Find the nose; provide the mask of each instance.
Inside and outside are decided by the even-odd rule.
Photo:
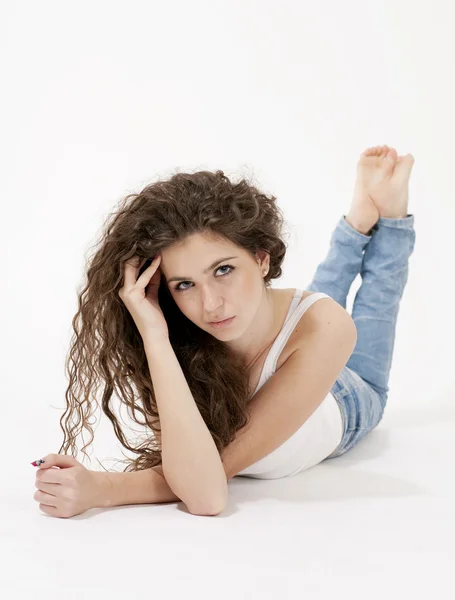
[[[215,291],[212,291],[203,289],[202,293],[203,309],[206,315],[208,315],[208,320],[210,320],[210,315],[216,315],[223,314],[223,301]]]

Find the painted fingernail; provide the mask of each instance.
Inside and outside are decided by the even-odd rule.
[[[39,466],[43,463],[45,463],[45,460],[43,459],[39,459],[31,463],[34,466]]]

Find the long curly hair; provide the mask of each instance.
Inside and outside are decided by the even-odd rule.
[[[283,234],[284,219],[273,195],[269,197],[244,179],[234,184],[221,170],[174,174],[170,179],[149,184],[138,194],[129,194],[119,202],[115,211],[109,214],[92,257],[87,260],[85,287],[78,294],[78,310],[72,321],[73,332],[65,367],[70,382],[65,394],[66,408],[59,421],[65,438],[58,453],[77,455],[76,439],[85,427],[91,436],[81,451],[87,456],[86,449],[95,437],[90,421],[99,405],[97,393],[101,386],[101,406],[123,447],[138,456],[121,462],[128,463],[124,471],[135,471],[161,465],[161,427],[143,341],[131,316],[119,296],[119,290],[123,284],[124,263],[134,256],[150,259],[164,249],[196,233],[209,233],[224,237],[253,255],[263,249],[270,255],[269,271],[264,279],[265,287],[271,287],[271,280],[281,277],[286,248]],[[158,296],[159,303],[168,324],[169,339],[201,415],[220,453],[234,439],[236,432],[249,422],[248,403],[250,399],[248,372],[242,360],[223,342],[198,327],[180,311],[162,276]],[[133,445],[127,440],[114,413],[112,398],[114,390],[134,421],[147,429],[146,439]]]

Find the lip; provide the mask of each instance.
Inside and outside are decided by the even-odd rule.
[[[229,326],[232,322],[235,317],[234,315],[233,317],[226,319],[222,321],[216,322],[209,322],[210,325],[216,328],[225,327]]]

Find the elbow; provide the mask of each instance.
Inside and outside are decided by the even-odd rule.
[[[194,511],[188,508],[189,512],[194,515],[199,516],[215,516],[220,514],[224,509],[224,506],[222,509],[202,510],[198,510]]]
[[[214,501],[210,504],[206,503],[202,504],[202,503],[197,506],[191,506],[187,505],[188,510],[191,514],[201,516],[215,516],[221,513],[225,508],[227,504],[227,488],[226,492],[221,500]]]

